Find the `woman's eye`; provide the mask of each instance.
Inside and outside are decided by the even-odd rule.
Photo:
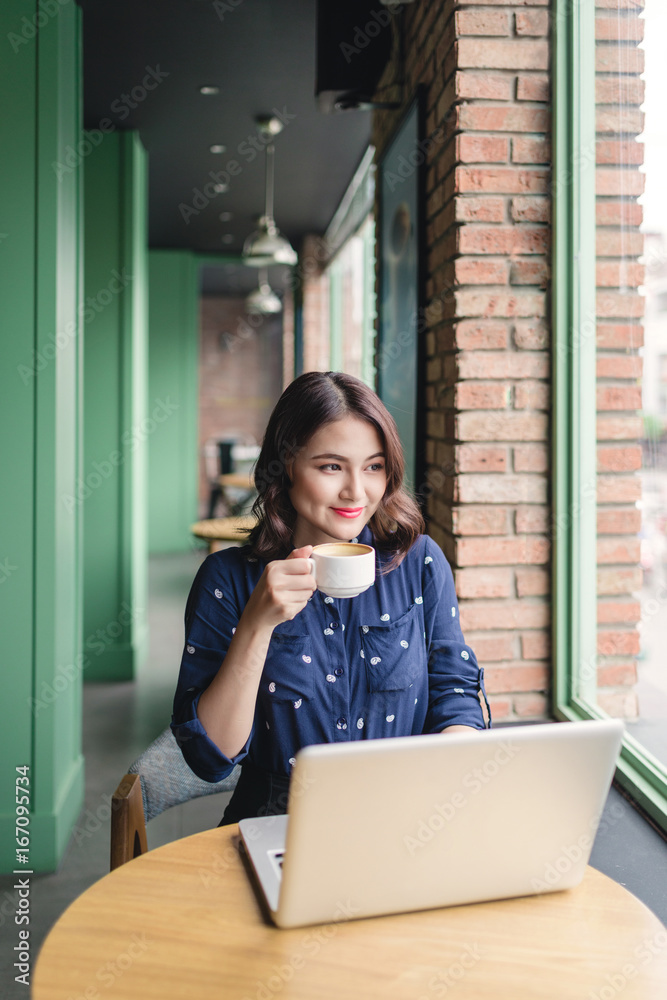
[[[381,463],[374,463],[368,468],[372,471],[381,471],[384,469],[384,465]]]
[[[340,469],[340,466],[336,463],[329,463],[319,467],[320,469],[325,470],[336,470]]]

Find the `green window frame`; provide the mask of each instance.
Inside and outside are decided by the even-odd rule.
[[[553,0],[553,215],[552,348],[553,398],[552,423],[553,513],[553,711],[558,720],[602,719],[607,714],[595,704],[597,679],[596,506],[596,416],[595,407],[596,363],[595,200],[595,4]],[[632,736],[625,734],[615,780],[663,830],[667,832],[667,769]]]

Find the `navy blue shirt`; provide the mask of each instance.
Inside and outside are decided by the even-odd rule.
[[[203,780],[218,782],[245,758],[267,771],[288,776],[298,750],[305,745],[437,732],[455,723],[485,729],[485,720],[479,696],[484,695],[483,673],[462,634],[451,568],[439,547],[429,536],[420,535],[399,566],[382,576],[391,555],[377,551],[376,582],[370,589],[353,599],[333,599],[316,590],[301,613],[274,628],[259,686],[253,727],[245,747],[233,758],[225,756],[209,738],[197,715],[198,700],[220,667],[247,602],[266,565],[250,555],[249,547],[231,548],[207,556],[197,574],[188,599],[185,616],[185,642],[171,726],[189,767]],[[374,538],[366,526],[357,540],[373,546]]]

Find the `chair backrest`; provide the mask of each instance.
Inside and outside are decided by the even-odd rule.
[[[112,797],[110,870],[147,851],[146,823],[170,807],[198,797],[234,790],[240,773],[240,766],[235,767],[229,776],[216,783],[206,782],[196,776],[185,762],[171,729],[166,728],[131,765]]]

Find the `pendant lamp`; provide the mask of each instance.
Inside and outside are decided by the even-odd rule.
[[[267,271],[262,269],[259,273],[259,279],[258,288],[254,289],[245,299],[245,307],[248,314],[253,315],[270,315],[282,312],[282,303],[280,299],[269,285]]]
[[[266,267],[273,264],[294,265],[297,261],[297,254],[287,239],[280,233],[273,218],[274,184],[274,155],[275,149],[272,141],[268,141],[265,149],[266,157],[265,205],[264,215],[260,217],[258,230],[254,232],[246,239],[243,249],[244,264],[256,267]],[[276,132],[276,126],[272,123],[278,119],[258,119],[258,127],[266,139],[270,139]]]

